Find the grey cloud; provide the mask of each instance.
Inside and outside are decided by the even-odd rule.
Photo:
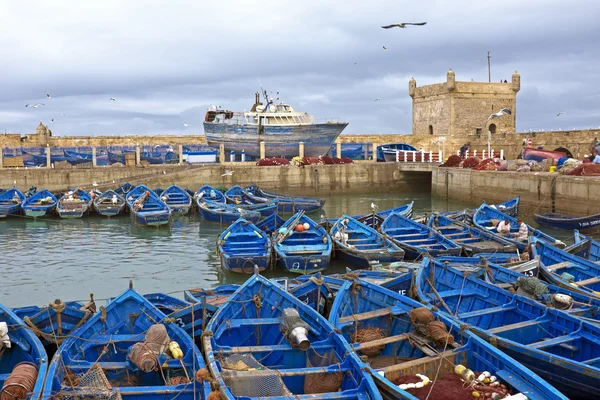
[[[350,121],[347,133],[409,133],[411,128],[411,100],[407,93],[408,79],[413,75],[420,85],[444,81],[447,69],[453,68],[459,80],[487,80],[486,52],[492,50],[492,80],[509,79],[515,69],[522,74],[522,89],[518,96],[517,129],[568,129],[599,125],[597,108],[600,79],[595,70],[600,59],[595,42],[600,35],[600,5],[590,1],[507,0],[498,5],[472,0],[456,2],[436,1],[328,1],[228,1],[213,3],[182,1],[105,1],[100,4],[71,1],[49,3],[42,1],[4,4],[0,16],[0,57],[5,60],[0,78],[0,131],[32,132],[40,119],[47,123],[54,117],[53,132],[60,135],[99,134],[121,134],[200,133],[204,110],[213,103],[234,110],[249,109],[260,82],[267,90],[280,91],[283,100],[320,118],[337,117]],[[379,25],[409,20],[428,21],[426,26],[384,31]],[[33,110],[24,108],[24,104],[43,100],[46,92],[53,95],[46,106]],[[554,117],[558,111],[568,111],[559,118]],[[108,97],[117,97],[116,103],[108,102]],[[191,125],[184,128],[182,119]]]

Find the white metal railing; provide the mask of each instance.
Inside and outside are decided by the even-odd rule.
[[[396,153],[396,160],[399,162],[428,162],[432,163],[434,162],[439,163],[443,162],[443,152],[423,151],[417,151],[397,150]]]
[[[489,154],[485,149],[480,152],[476,151],[478,150],[473,150],[472,154],[471,155],[474,157],[478,157],[482,159],[490,158],[490,152],[492,156],[491,158],[498,158],[503,159],[504,157],[504,152],[502,148],[499,152],[492,149],[491,149]],[[469,151],[468,149],[465,153],[465,158],[468,158],[470,155]],[[461,151],[457,150],[456,155],[460,156],[460,152]]]

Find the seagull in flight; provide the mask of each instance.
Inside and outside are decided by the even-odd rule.
[[[188,127],[189,125],[184,121],[182,121],[182,122],[184,126],[184,127]]]
[[[377,98],[373,101],[376,102],[383,100],[380,98]]]
[[[384,45],[383,48],[383,50],[386,51],[388,51],[388,47],[387,49]]]
[[[224,177],[227,176],[232,176],[234,171],[228,171],[226,172],[220,176]]]
[[[418,26],[422,26],[426,25],[427,22],[420,22],[416,23],[400,23],[382,26],[383,29],[389,29],[398,27],[399,28],[406,28],[408,24],[409,25]]]
[[[46,105],[43,103],[37,103],[33,104],[26,104],[25,107],[30,107],[37,108],[41,105]]]
[[[488,120],[502,117],[504,115],[511,115],[512,113],[510,109],[508,108],[504,108],[499,111],[499,112],[492,114],[488,117]]]
[[[115,101],[117,100],[113,97],[109,98],[109,101]]]
[[[50,94],[46,94],[46,97],[49,99],[51,99],[51,95]]]
[[[557,113],[556,117],[558,118],[560,115],[565,114],[566,114],[566,112],[562,112],[562,111],[558,113]]]

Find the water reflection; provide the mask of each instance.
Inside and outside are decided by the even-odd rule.
[[[246,280],[244,276],[221,271],[216,253],[216,239],[225,227],[201,221],[197,215],[175,217],[169,225],[158,227],[137,226],[128,215],[109,218],[94,216],[76,220],[13,218],[0,221],[0,302],[10,306],[45,303],[56,298],[67,300],[87,300],[91,291],[99,299],[117,295],[128,286],[129,280],[133,280],[134,287],[142,292],[179,292],[192,287],[212,287],[222,283],[240,283]],[[434,210],[457,210],[466,208],[465,204],[434,199],[428,195],[411,193],[376,194],[371,195],[336,195],[328,198],[324,210],[310,213],[311,218],[319,220],[321,213],[333,218],[342,214],[363,214],[371,211],[371,203],[375,203],[381,210],[414,201],[414,215],[430,213]],[[268,276],[295,276],[277,269],[264,272]],[[328,272],[343,272],[346,266],[335,261]],[[572,234],[543,229],[549,233],[563,239],[569,238]],[[523,215],[532,215],[526,209]],[[533,224],[532,217],[525,220]]]

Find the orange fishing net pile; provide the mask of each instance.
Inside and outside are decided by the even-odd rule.
[[[277,158],[273,157],[275,158],[266,158],[258,160],[256,164],[258,166],[267,166],[286,165],[290,165],[290,163],[287,159],[283,158]]]
[[[446,162],[439,166],[442,167],[458,167],[459,163],[460,165],[461,160],[460,156],[456,155],[451,155],[446,161]]]
[[[578,166],[569,173],[569,175],[582,176],[600,176],[600,164],[586,163]]]
[[[470,168],[468,169],[474,168],[480,163],[479,159],[475,157],[469,157],[463,161],[462,166],[464,168]]]
[[[358,329],[352,334],[351,338],[353,342],[358,343],[363,343],[372,341],[380,339],[386,337],[385,333],[382,329],[374,327],[364,328]],[[369,357],[375,357],[379,355],[383,349],[384,345],[362,349],[360,352]]]
[[[498,170],[498,168],[500,164],[496,162],[493,159],[489,158],[488,159],[482,160],[478,165],[473,168],[475,170]]]

